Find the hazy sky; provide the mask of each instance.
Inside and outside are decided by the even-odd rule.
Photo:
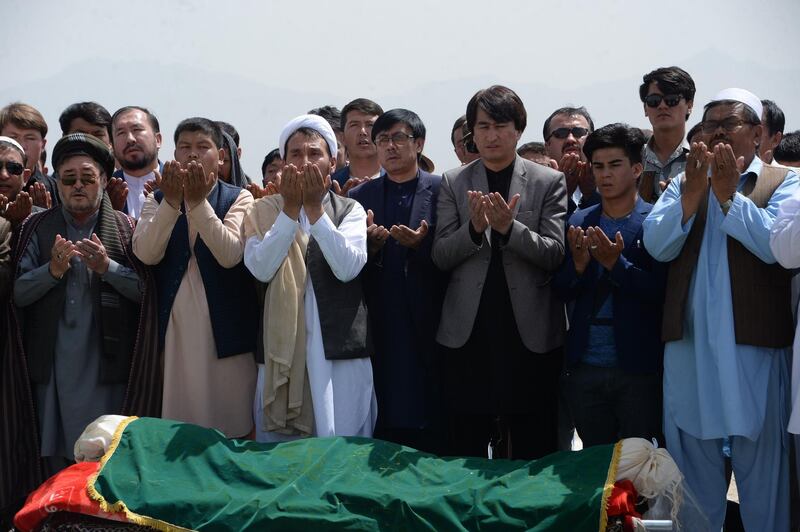
[[[643,74],[657,66],[686,65],[698,84],[697,109],[717,90],[735,84],[777,101],[787,114],[787,130],[800,128],[798,37],[800,4],[798,0],[704,2],[679,0],[656,3],[637,1],[477,1],[421,2],[331,1],[279,2],[183,0],[91,1],[0,0],[7,24],[0,37],[5,52],[0,87],[0,106],[14,100],[28,101],[42,110],[51,128],[50,145],[60,133],[56,120],[61,110],[76,99],[95,99],[113,111],[121,104],[146,103],[160,116],[165,137],[170,137],[178,119],[197,114],[233,121],[242,134],[245,170],[256,176],[263,156],[276,142],[281,126],[293,116],[326,102],[340,107],[354,97],[371,97],[387,108],[402,106],[417,111],[428,126],[427,150],[440,172],[456,164],[449,141],[450,128],[474,91],[495,81],[517,89],[529,110],[529,126],[522,140],[541,140],[541,122],[551,110],[564,104],[587,102],[598,126],[614,120],[648,127],[635,92]],[[172,146],[168,140],[160,157],[170,159]],[[298,96],[271,102],[275,94]]]

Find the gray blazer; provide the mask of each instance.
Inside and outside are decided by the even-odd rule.
[[[527,349],[540,354],[563,345],[565,325],[565,308],[551,291],[550,280],[564,258],[564,238],[567,203],[566,182],[562,173],[516,156],[508,197],[520,194],[510,235],[503,254],[504,268],[515,318],[522,341]],[[431,258],[440,269],[451,272],[436,340],[442,345],[453,348],[464,346],[471,334],[491,256],[490,244],[484,234],[481,245],[475,245],[469,233],[470,217],[467,190],[489,191],[485,167],[481,159],[467,165],[444,173],[439,194],[437,212],[438,223]]]

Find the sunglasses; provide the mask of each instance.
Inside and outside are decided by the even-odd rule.
[[[75,185],[79,178],[73,177],[60,177],[61,183],[65,186],[71,186]],[[94,184],[98,181],[96,177],[81,177],[80,179],[81,183],[86,186]]]
[[[23,174],[24,168],[22,164],[12,161],[0,161],[0,171],[4,167],[10,175],[18,176]]]
[[[683,96],[679,94],[664,95],[658,94],[649,94],[645,99],[645,103],[648,107],[655,108],[661,104],[662,100],[670,107],[674,107],[679,104]]]
[[[571,128],[558,128],[554,130],[548,135],[547,140],[554,136],[558,139],[566,139],[571,133],[575,139],[586,136],[589,132],[588,129],[580,127],[575,127]]]

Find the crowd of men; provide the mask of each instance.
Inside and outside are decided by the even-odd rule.
[[[271,442],[318,436],[372,436],[441,455],[528,459],[571,448],[575,430],[587,447],[630,437],[655,438],[667,446],[715,531],[723,525],[731,469],[735,475],[747,530],[785,530],[789,528],[790,432],[800,433],[800,406],[792,411],[790,368],[794,334],[792,268],[800,267],[800,182],[800,132],[784,134],[784,115],[777,105],[742,89],[724,89],[703,106],[697,126],[686,132],[695,104],[695,84],[688,72],[670,66],[646,73],[638,92],[652,131],[614,123],[596,129],[587,108],[563,106],[543,120],[542,141],[517,146],[529,120],[523,102],[512,89],[496,85],[476,92],[452,128],[451,140],[461,166],[435,176],[433,162],[423,154],[427,128],[411,109],[383,110],[376,102],[360,97],[339,109],[321,106],[288,122],[263,161],[261,180],[242,171],[240,137],[232,124],[198,117],[185,119],[174,128],[174,155],[161,154],[162,134],[156,114],[142,106],[125,106],[112,114],[94,101],[70,105],[58,118],[63,135],[51,150],[49,174],[45,150],[48,126],[40,112],[23,102],[0,109],[0,289],[4,346],[0,368],[0,502],[6,517],[38,483],[72,463],[74,443],[86,425],[104,413],[164,417],[218,429],[228,437]]]

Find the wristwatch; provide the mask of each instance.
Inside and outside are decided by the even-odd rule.
[[[732,206],[733,205],[733,201],[735,194],[733,196],[724,202],[720,205],[724,215],[728,215],[727,214]]]

